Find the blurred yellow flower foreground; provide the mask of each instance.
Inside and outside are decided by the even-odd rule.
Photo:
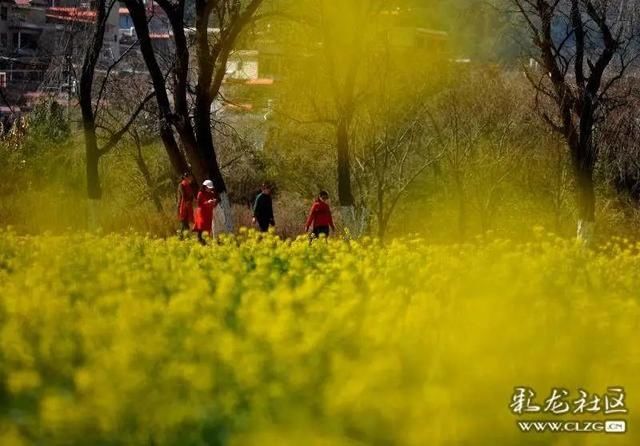
[[[0,444],[5,445],[494,445],[530,444],[575,445],[640,445],[640,344],[639,340],[640,246],[617,240],[597,250],[586,250],[569,242],[538,234],[533,242],[486,241],[454,246],[434,246],[420,240],[397,241],[384,247],[371,240],[309,244],[307,240],[285,242],[245,232],[212,246],[132,235],[88,235],[20,237],[7,231],[0,233]],[[523,385],[546,393],[553,387],[604,392],[608,386],[624,386],[627,396],[629,431],[625,434],[521,434],[509,406],[514,387]]]

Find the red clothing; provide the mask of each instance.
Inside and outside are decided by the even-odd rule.
[[[180,194],[180,200],[178,206],[178,212],[179,220],[183,222],[187,222],[192,223],[194,220],[194,216],[193,205],[194,195],[192,187],[189,181],[185,180],[182,180],[179,186]]]
[[[215,194],[207,190],[203,190],[198,193],[197,200],[197,208],[195,214],[195,224],[194,231],[212,232],[213,220],[213,214],[214,210],[217,205],[217,201],[215,198]],[[214,200],[212,203],[211,200]]]
[[[306,223],[306,228],[312,227],[314,228],[322,226],[329,226],[335,231],[334,225],[330,208],[328,204],[319,199],[316,199],[311,208],[309,216]]]

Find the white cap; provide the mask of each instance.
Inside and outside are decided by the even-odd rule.
[[[214,185],[212,181],[210,180],[205,180],[202,185],[210,189],[214,189]]]

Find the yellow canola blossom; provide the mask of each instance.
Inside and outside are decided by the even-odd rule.
[[[234,445],[501,445],[524,444],[575,445],[640,445],[640,244],[614,239],[597,249],[587,249],[537,229],[529,244],[504,240],[481,240],[461,245],[430,245],[419,239],[396,240],[385,246],[374,240],[285,241],[245,231],[209,246],[137,235],[79,235],[21,237],[9,231],[0,231],[0,445]],[[625,387],[627,434],[522,434],[509,405],[516,386],[535,388],[541,400],[555,387],[601,393],[613,386]]]

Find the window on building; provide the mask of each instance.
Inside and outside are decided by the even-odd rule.
[[[1,8],[0,6],[0,20],[5,21],[7,20],[8,14],[8,9],[6,6],[2,6]]]
[[[18,32],[13,34],[14,38],[14,48],[19,49],[31,50],[35,50],[38,48],[38,44],[39,34],[32,33],[28,32]]]
[[[7,48],[8,46],[8,37],[7,33],[0,33],[0,47],[3,48]]]

